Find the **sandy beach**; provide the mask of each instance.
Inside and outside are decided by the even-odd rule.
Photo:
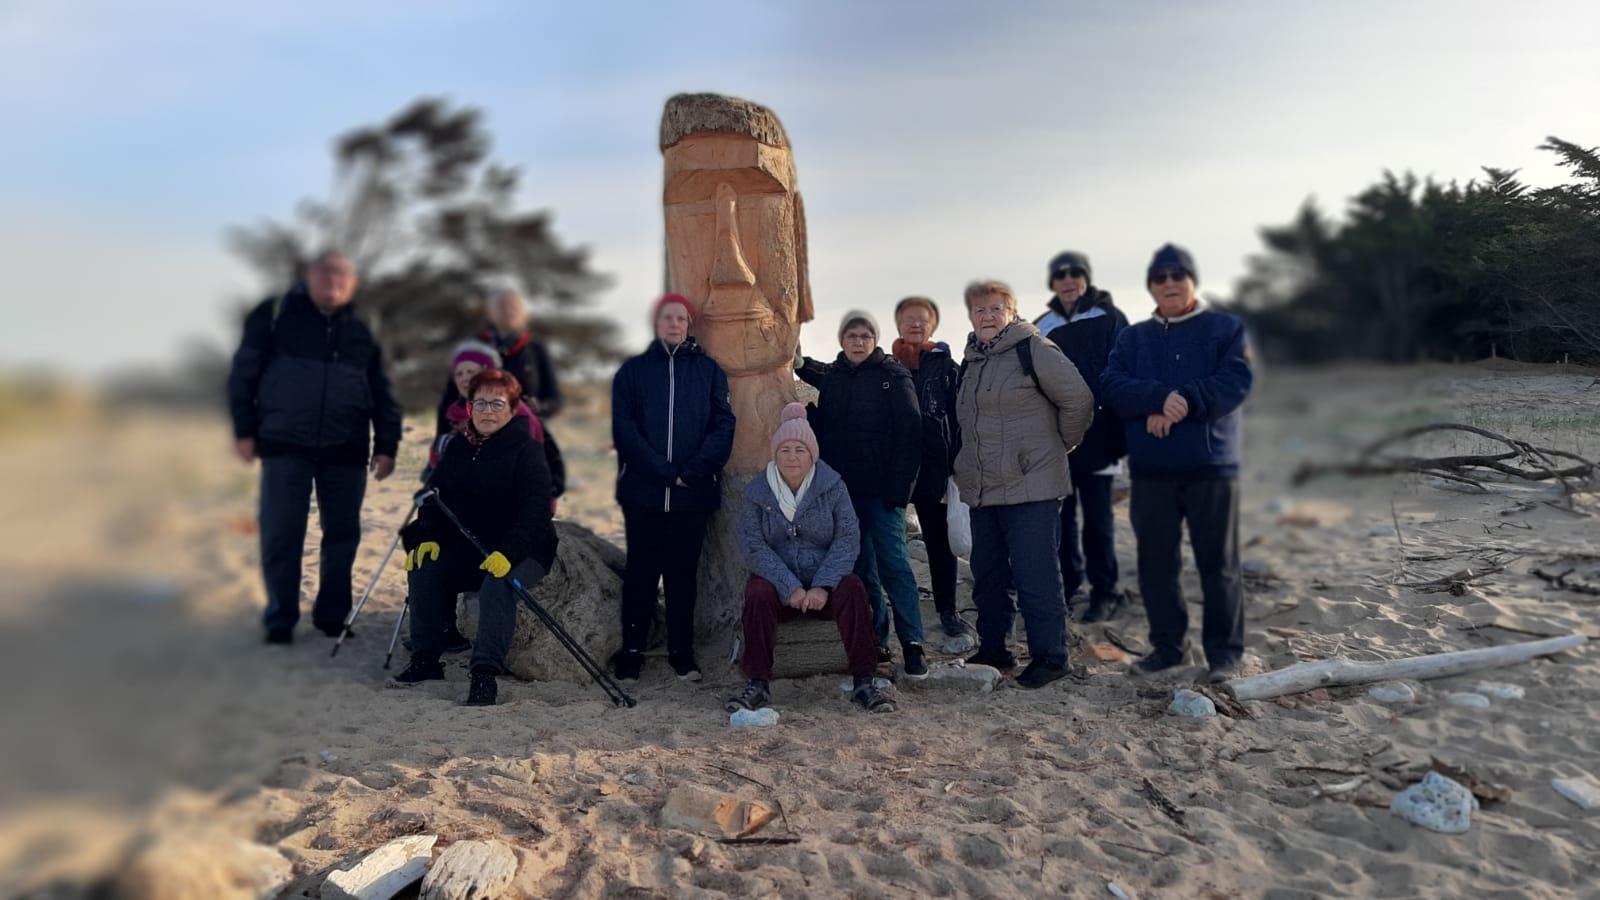
[[[1108,897],[1116,889],[1137,897],[1600,897],[1600,817],[1555,793],[1552,778],[1600,775],[1600,646],[1489,672],[1416,684],[1416,702],[1385,706],[1358,687],[1314,690],[1198,720],[1166,715],[1171,693],[1203,669],[1143,682],[1122,673],[1146,633],[1138,606],[1107,626],[1074,626],[1074,659],[1086,673],[1032,693],[1003,684],[991,695],[900,687],[897,715],[865,716],[846,701],[835,675],[776,682],[777,727],[732,730],[720,704],[741,676],[706,658],[706,682],[684,685],[654,658],[631,710],[613,709],[594,685],[502,681],[500,706],[464,709],[465,660],[450,658],[446,683],[386,691],[381,661],[405,592],[401,561],[393,560],[340,655],[304,624],[294,647],[262,646],[254,470],[233,460],[223,419],[100,413],[85,407],[67,429],[22,426],[0,434],[0,469],[7,479],[0,537],[0,676],[8,685],[0,761],[0,896],[87,897],[114,886],[131,847],[155,835],[198,841],[228,836],[274,848],[294,866],[282,897],[316,897],[326,875],[401,834],[504,839],[520,857],[514,894],[562,897]],[[1600,455],[1600,378],[1588,370],[1490,365],[1264,371],[1248,407],[1242,531],[1247,574],[1250,672],[1339,655],[1362,661],[1481,647],[1579,631],[1600,640],[1600,495],[1588,493],[1569,512],[1552,484],[1494,483],[1484,492],[1422,476],[1289,482],[1302,461],[1342,459],[1378,435],[1432,421],[1458,421],[1594,458]],[[587,390],[553,426],[568,457],[572,486],[560,513],[621,544],[603,390]],[[1389,798],[1437,760],[1509,789],[1509,800],[1484,803],[1465,835],[1423,831],[1388,811]],[[670,790],[692,784],[781,807],[782,816],[758,833],[794,842],[731,845],[662,825],[661,809]],[[369,487],[355,585],[364,586],[407,509],[430,428],[412,418],[395,478]],[[1469,709],[1445,701],[1485,680],[1519,685],[1526,696]],[[1412,587],[1472,567],[1498,567],[1456,593]],[[1116,508],[1124,587],[1136,588],[1126,502]],[[305,585],[315,591],[316,524],[307,538]],[[1472,453],[1483,448],[1465,440],[1428,448]],[[1184,590],[1198,604],[1198,579],[1189,571]],[[959,599],[971,618],[969,581]]]

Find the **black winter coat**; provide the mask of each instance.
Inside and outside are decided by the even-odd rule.
[[[230,412],[236,438],[255,438],[259,456],[298,454],[335,464],[366,464],[371,433],[373,453],[394,457],[401,437],[402,413],[383,368],[381,350],[367,326],[355,316],[352,303],[327,316],[316,307],[302,283],[280,298],[264,300],[246,318],[241,343],[233,358],[227,384]]]
[[[922,424],[914,380],[905,367],[879,348],[860,364],[851,364],[842,352],[831,365],[807,358],[797,372],[800,378],[820,390],[818,405],[807,412],[818,438],[822,459],[842,476],[853,500],[876,499],[891,507],[903,507],[910,501],[922,459]]]
[[[1126,454],[1123,422],[1104,400],[1101,385],[1101,376],[1118,336],[1129,325],[1126,317],[1114,304],[1110,293],[1092,287],[1075,303],[1067,323],[1052,330],[1047,337],[1072,360],[1095,399],[1094,420],[1079,446],[1069,455],[1069,464],[1074,474],[1080,477],[1100,471],[1120,460]]]
[[[940,342],[933,349],[922,354],[917,369],[912,371],[922,424],[922,454],[913,497],[917,501],[937,501],[943,499],[958,443],[958,427],[955,410],[959,370],[947,344]]]
[[[654,341],[645,352],[624,362],[614,378],[612,388],[612,429],[619,467],[616,498],[623,508],[667,512],[706,512],[719,508],[721,497],[721,472],[731,455],[735,425],[727,376],[691,337],[670,352],[660,340]]]
[[[551,478],[542,446],[532,438],[526,422],[513,419],[479,446],[460,436],[449,440],[428,485],[439,490],[439,497],[490,552],[499,551],[514,565],[532,557],[548,572],[555,557],[558,541],[552,520]],[[441,544],[441,556],[476,555],[476,551],[434,503],[428,502],[419,510],[417,519],[401,531],[407,550],[427,540]]]

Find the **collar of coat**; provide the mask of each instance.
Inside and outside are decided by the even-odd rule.
[[[836,486],[842,484],[842,477],[825,462],[819,460],[815,463],[812,484],[800,501],[796,511],[796,519],[804,511],[820,502],[821,497],[829,492]],[[774,510],[778,509],[778,501],[768,484],[763,470],[750,480],[745,489],[745,495],[748,500]]]
[[[1023,319],[1016,319],[1002,329],[993,340],[986,343],[979,343],[975,332],[970,333],[963,357],[968,360],[979,359],[1004,353],[1011,350],[1018,344],[1040,334],[1037,327]]]
[[[842,349],[836,359],[834,365],[849,368],[882,365],[888,357],[884,350],[880,347],[876,347],[861,363],[852,363]]]
[[[1207,311],[1208,307],[1204,301],[1197,297],[1193,307],[1187,312],[1171,318],[1165,318],[1160,315],[1159,308],[1151,314],[1153,319],[1167,325],[1184,322],[1192,319]]]
[[[697,342],[694,337],[690,336],[674,348],[669,349],[665,342],[658,338],[652,341],[646,353],[666,356],[704,355],[704,350]]]

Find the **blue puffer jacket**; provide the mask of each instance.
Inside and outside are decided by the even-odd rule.
[[[1191,313],[1168,320],[1158,316],[1122,330],[1101,377],[1102,399],[1123,419],[1132,477],[1156,480],[1182,480],[1236,477],[1241,459],[1241,406],[1251,390],[1253,378],[1243,323],[1233,315],[1200,305]],[[1167,395],[1177,390],[1189,405],[1188,417],[1173,426],[1167,437],[1161,440],[1147,433],[1146,417],[1162,412]]]
[[[801,499],[793,523],[784,517],[763,471],[747,484],[735,531],[750,571],[776,586],[780,598],[788,598],[797,588],[835,588],[845,576],[851,574],[860,550],[860,531],[848,491],[839,473],[819,460],[810,488]]]
[[[616,497],[621,507],[659,511],[707,512],[719,508],[721,471],[731,455],[735,423],[726,375],[691,337],[670,352],[661,341],[654,341],[647,351],[624,362],[612,382],[612,425],[619,466]]]

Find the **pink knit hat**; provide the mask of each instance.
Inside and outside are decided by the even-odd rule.
[[[807,447],[814,461],[819,460],[820,456],[816,437],[807,420],[805,405],[798,402],[791,402],[784,407],[781,414],[782,421],[772,436],[770,446],[774,457],[779,446],[786,441],[798,441]]]
[[[497,369],[501,367],[501,358],[499,352],[491,346],[481,341],[468,340],[463,342],[456,347],[452,359],[451,366],[452,372],[457,365],[463,362],[474,362],[488,369]]]

